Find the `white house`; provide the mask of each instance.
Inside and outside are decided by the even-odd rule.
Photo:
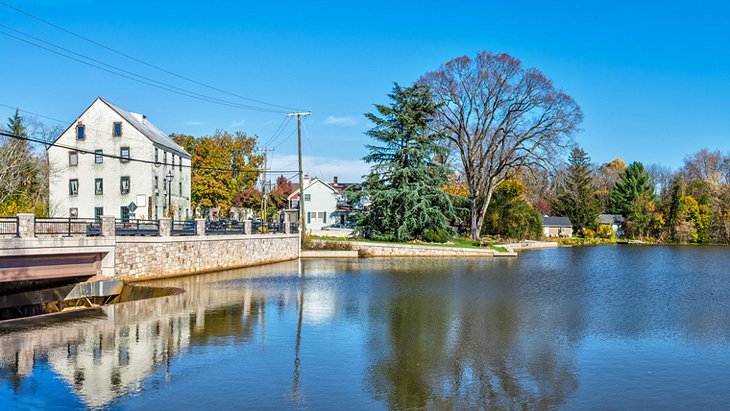
[[[316,178],[310,179],[307,175],[304,178],[304,198],[305,214],[307,229],[316,230],[320,230],[324,226],[337,223],[342,224],[346,222],[347,211],[345,210],[340,198],[340,193],[348,184],[337,183],[337,176],[332,183],[328,183]],[[288,213],[292,222],[298,220],[299,195],[300,191],[297,186],[288,197],[289,205]]]
[[[607,226],[611,228],[615,234],[622,238],[623,235],[623,229],[625,222],[624,216],[617,214],[600,214],[598,217],[599,222],[599,226]]]
[[[168,136],[149,121],[144,115],[127,111],[101,98],[97,98],[55,141],[47,150],[52,170],[49,186],[51,216],[59,217],[95,218],[104,215],[113,215],[123,220],[135,219],[155,219],[173,214],[175,219],[183,219],[192,217],[190,202],[191,192],[191,156]]]

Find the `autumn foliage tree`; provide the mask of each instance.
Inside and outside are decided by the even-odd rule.
[[[213,135],[196,138],[188,135],[172,135],[172,138],[192,155],[192,167],[191,199],[193,207],[206,209],[218,206],[225,215],[232,205],[236,193],[254,187],[260,173],[259,171],[263,164],[263,156],[256,153],[256,139],[240,131],[232,134],[218,129]]]
[[[470,205],[471,237],[476,239],[481,231],[489,204],[496,189],[523,168],[541,166],[550,162],[557,152],[566,147],[566,141],[577,129],[583,118],[581,110],[572,98],[554,86],[552,81],[535,68],[525,68],[520,60],[509,55],[482,51],[474,59],[466,56],[451,60],[438,69],[423,76],[419,82],[429,86],[439,107],[434,127],[445,135],[453,151],[457,153],[469,192]]]

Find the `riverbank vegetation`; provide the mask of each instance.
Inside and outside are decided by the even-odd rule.
[[[503,240],[542,239],[542,215],[570,217],[575,235],[580,239],[559,240],[564,243],[585,244],[613,243],[622,239],[640,239],[646,242],[717,244],[730,244],[730,155],[705,149],[686,157],[681,168],[673,171],[658,165],[645,165],[638,160],[628,164],[619,158],[604,164],[593,164],[588,154],[572,140],[582,121],[582,113],[576,102],[536,69],[523,67],[520,61],[512,56],[483,51],[474,58],[459,57],[422,76],[412,87],[396,86],[390,96],[393,102],[390,106],[375,105],[380,115],[365,115],[375,126],[366,134],[381,145],[369,146],[371,154],[364,159],[373,166],[365,183],[353,186],[348,192],[349,199],[368,206],[356,218],[356,233],[367,239],[404,242],[413,240],[441,243],[448,241],[459,231],[474,241],[487,234]],[[622,216],[621,224],[599,224],[599,214],[613,214]]]

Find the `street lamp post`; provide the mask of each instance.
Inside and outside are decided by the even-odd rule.
[[[172,193],[171,184],[173,180],[174,177],[171,170],[169,170],[168,173],[165,178],[168,183],[168,215],[172,214],[171,211],[171,199]]]

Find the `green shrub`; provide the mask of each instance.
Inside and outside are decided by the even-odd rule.
[[[603,224],[599,226],[598,231],[598,236],[605,239],[612,239],[616,238],[616,234],[612,227],[608,225]]]
[[[423,236],[423,240],[428,242],[435,243],[444,243],[448,241],[449,237],[447,233],[443,230],[439,228],[434,229],[428,229],[424,231]]]

